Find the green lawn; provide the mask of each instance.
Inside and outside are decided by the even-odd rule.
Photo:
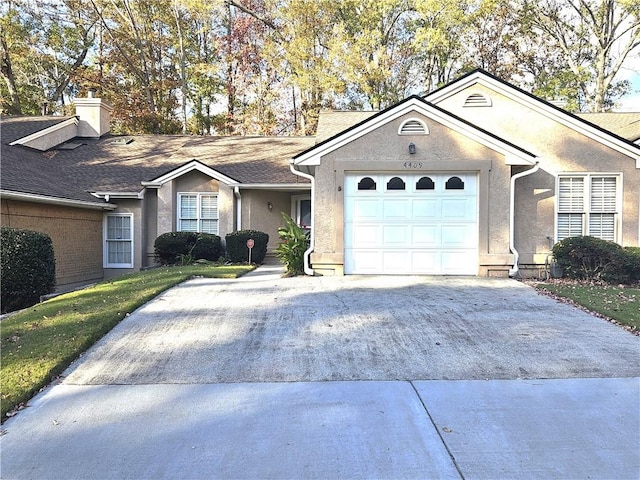
[[[624,325],[628,329],[637,333],[640,329],[640,289],[636,288],[605,285],[584,285],[575,283],[556,282],[536,284],[536,288],[563,299],[567,299],[591,311],[609,318],[620,324]]]
[[[85,289],[58,296],[3,319],[0,325],[1,329],[1,419],[5,418],[7,413],[30,398],[59,374],[75,359],[109,331],[128,314],[165,290],[186,280],[195,277],[235,278],[253,269],[253,267],[240,265],[220,266],[198,264],[186,266],[164,267],[115,278]]]

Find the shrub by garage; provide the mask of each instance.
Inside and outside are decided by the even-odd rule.
[[[558,265],[564,269],[564,273],[568,278],[589,281],[603,281],[609,283],[629,283],[638,277],[640,258],[637,251],[630,249],[624,249],[616,243],[589,236],[576,236],[567,238],[555,244],[553,248],[553,254]]]
[[[0,232],[0,242],[2,246],[0,254],[1,299],[2,313],[13,311],[28,307],[39,302],[41,297],[52,292],[55,286],[55,258],[53,244],[50,237],[44,233],[7,227],[1,227]]]
[[[168,232],[157,237],[154,243],[155,254],[162,265],[171,265],[179,263],[190,263],[193,261],[201,259],[212,261],[217,261],[223,253],[223,250],[220,237],[213,234],[180,231],[178,232]]]
[[[234,263],[247,263],[249,259],[249,250],[247,246],[247,241],[251,238],[254,242],[251,253],[251,263],[262,264],[266,255],[269,236],[267,233],[254,230],[240,230],[235,232],[230,233],[225,236],[226,246],[226,252],[228,260]]]

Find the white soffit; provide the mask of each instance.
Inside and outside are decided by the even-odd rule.
[[[320,165],[321,157],[367,134],[385,124],[409,113],[416,113],[442,124],[479,143],[504,155],[509,165],[535,165],[535,155],[522,150],[450,115],[443,111],[432,106],[416,97],[411,97],[404,101],[371,119],[365,121],[360,125],[334,137],[323,143],[312,148],[293,159],[293,164],[299,166],[315,166]]]
[[[640,168],[640,150],[610,134],[592,126],[569,114],[548,105],[543,101],[524,93],[504,82],[487,75],[482,72],[476,72],[468,76],[452,83],[432,93],[425,96],[426,100],[436,105],[445,99],[473,86],[479,84],[494,90],[516,102],[525,105],[535,111],[554,120],[562,125],[566,126],[634,159],[636,163],[636,168]]]

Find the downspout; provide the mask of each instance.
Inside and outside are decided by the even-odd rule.
[[[239,186],[235,186],[234,189],[234,194],[237,200],[236,209],[236,230],[241,230],[242,216],[241,211],[242,213],[242,198],[240,192]]]
[[[519,271],[519,254],[515,247],[514,230],[515,232],[515,183],[517,179],[530,175],[538,171],[539,167],[539,163],[538,160],[532,168],[517,174],[511,177],[510,206],[510,223],[509,244],[511,252],[514,254],[514,265],[509,271],[509,276],[512,277],[516,275]]]
[[[314,276],[314,271],[310,265],[310,256],[314,249],[314,238],[315,234],[314,225],[314,217],[315,203],[314,199],[315,181],[315,176],[297,170],[291,161],[290,166],[290,171],[294,174],[310,180],[311,184],[311,226],[310,224],[311,231],[309,247],[304,253],[304,273],[307,275]]]

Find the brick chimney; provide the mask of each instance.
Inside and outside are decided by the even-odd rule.
[[[87,98],[76,98],[74,102],[76,109],[76,115],[79,119],[78,132],[77,136],[82,137],[98,138],[110,131],[110,112],[114,109],[100,98],[94,98],[94,91],[90,91]]]

